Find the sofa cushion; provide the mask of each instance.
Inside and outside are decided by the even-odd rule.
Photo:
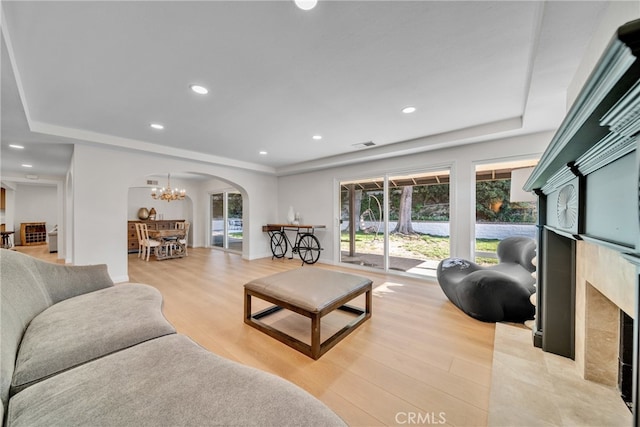
[[[84,293],[113,286],[106,265],[82,266],[64,266],[43,261],[24,254],[0,248],[0,323],[1,327],[0,348],[0,398],[5,406],[8,399],[18,351],[24,333],[33,318],[57,301]]]
[[[0,388],[0,397],[5,406],[8,400],[11,380],[13,373],[17,353],[24,332],[33,318],[52,304],[43,280],[36,272],[36,262],[34,258],[5,249],[0,249]]]
[[[57,375],[25,389],[10,400],[7,417],[7,427],[31,426],[155,426],[253,425],[268,426],[345,425],[341,419],[321,402],[297,386],[274,375],[224,359],[202,348],[183,335],[170,335],[149,341]]]
[[[53,304],[69,298],[95,291],[114,286],[113,282],[108,273],[107,264],[76,266],[62,265],[54,264],[36,260],[35,265],[40,276],[45,283],[46,288]]]
[[[312,267],[299,267],[299,268],[278,273],[252,280],[245,285],[245,289],[257,292],[260,294],[272,297],[308,311],[317,313],[349,294],[365,288],[371,285],[372,281],[364,276]]]
[[[19,349],[11,387],[11,395],[47,377],[97,358],[163,335],[175,333],[175,329],[164,317],[161,312],[162,300],[161,294],[154,288],[147,285],[137,284],[123,284],[71,298],[55,304],[42,312],[33,319],[26,330]]]

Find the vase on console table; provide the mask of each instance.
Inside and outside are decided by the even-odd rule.
[[[295,219],[295,214],[294,210],[292,206],[289,206],[289,209],[287,215],[287,219],[289,224],[293,224]]]

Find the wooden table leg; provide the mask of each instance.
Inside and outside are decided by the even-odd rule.
[[[246,324],[247,320],[251,318],[251,296],[245,289],[245,293],[244,316],[245,322]]]
[[[321,344],[321,317],[319,313],[311,313],[311,348],[312,358],[317,360],[320,356]]]

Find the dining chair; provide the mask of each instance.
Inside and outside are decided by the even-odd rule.
[[[150,238],[149,236],[147,224],[143,223],[138,223],[142,239],[142,243],[144,250],[143,258],[146,257],[146,261],[149,261],[151,250],[152,248],[156,248],[161,245],[161,242]]]
[[[175,228],[177,229],[181,229],[185,230],[185,233],[183,238],[179,238],[178,241],[181,245],[184,245],[185,251],[185,256],[188,256],[187,248],[188,242],[188,235],[190,226],[190,222],[186,221],[182,222],[176,222],[175,224]]]
[[[136,234],[138,241],[138,258],[142,257],[143,255],[143,239],[141,233],[140,227],[141,223],[135,223],[135,228]]]

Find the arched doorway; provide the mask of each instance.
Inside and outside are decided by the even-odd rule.
[[[127,213],[127,217],[129,221],[138,219],[138,211],[142,208],[149,210],[153,207],[156,212],[156,219],[165,221],[176,220],[184,220],[191,223],[188,239],[189,246],[220,248],[244,255],[248,250],[248,231],[245,227],[248,222],[248,198],[245,190],[240,186],[226,179],[209,174],[192,172],[181,172],[171,171],[171,188],[185,189],[186,193],[185,199],[168,202],[152,199],[151,194],[152,188],[160,188],[167,185],[168,173],[154,173],[137,178],[136,184],[129,186]],[[224,216],[223,239],[214,239],[220,219],[214,217],[214,206],[213,199],[216,194],[225,194]],[[227,209],[228,204],[232,206],[231,210]],[[223,211],[221,207],[217,210]]]

